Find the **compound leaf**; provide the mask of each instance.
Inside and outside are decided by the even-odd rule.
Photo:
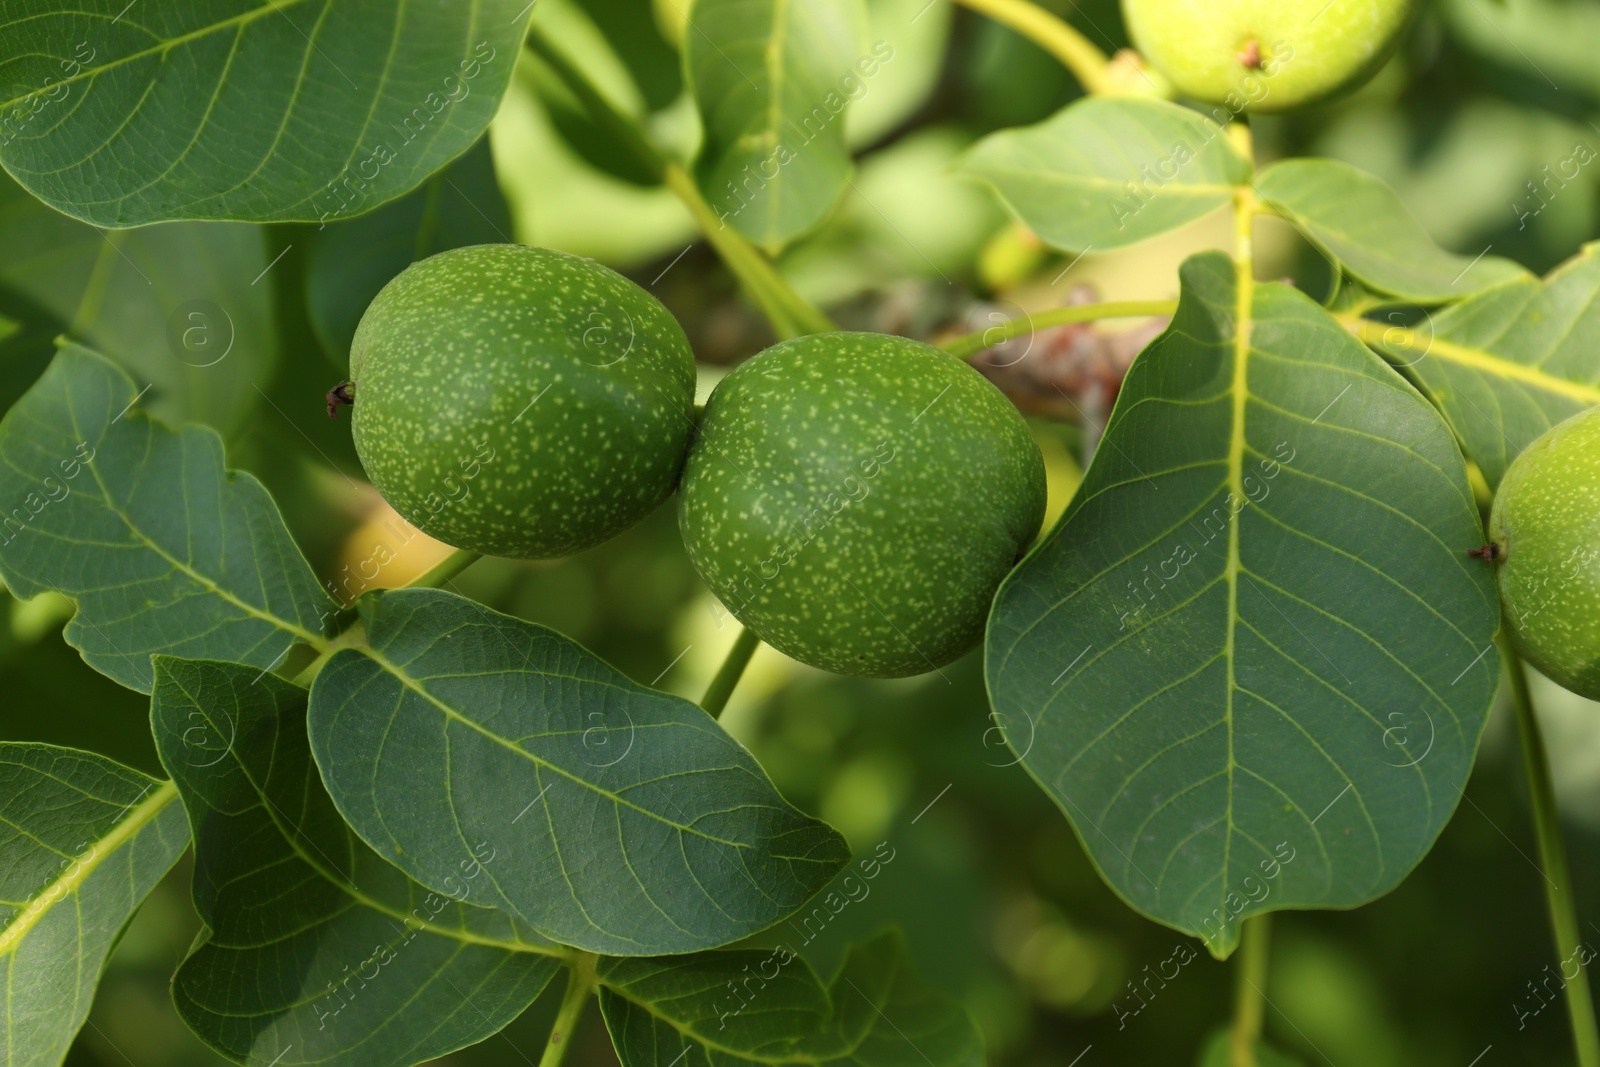
[[[465,0],[444,4],[397,3],[392,0],[225,0],[127,5],[126,0],[88,0],[65,7],[51,0],[9,0],[0,7],[0,163],[29,191],[60,211],[97,225],[120,227],[170,220],[322,221],[360,213],[408,191],[475,141],[493,116],[510,78],[532,7],[523,0]]]
[[[1233,148],[1219,125],[1194,111],[1166,101],[1132,98],[1091,97],[1075,102],[1043,122],[1030,127],[998,131],[981,140],[962,157],[957,171],[987,182],[1022,221],[1049,244],[1073,252],[1119,248],[1185,225],[1228,203],[1236,188],[1250,179],[1250,163]]]
[[[1541,281],[1525,276],[1485,291],[1429,316],[1406,335],[1387,330],[1378,323],[1363,323],[1363,336],[1396,363],[1408,367],[1435,399],[1492,488],[1497,485],[1512,460],[1538,436],[1567,417],[1600,402],[1600,277],[1600,245],[1591,244]]]
[[[1491,646],[1499,615],[1490,569],[1464,555],[1483,536],[1462,458],[1436,409],[1305,296],[1282,284],[1239,285],[1228,257],[1208,252],[1183,265],[1181,302],[1171,325],[1134,363],[1088,475],[1059,525],[1001,586],[986,638],[989,690],[1011,746],[1068,816],[1107,882],[1144,914],[1202,938],[1217,956],[1233,950],[1243,916],[1269,909],[1356,906],[1392,888],[1421,860],[1459,801],[1496,686],[1499,661]]]
[[[104,964],[129,919],[186,848],[188,837],[175,788],[95,754],[36,743],[0,743],[0,1003],[5,1007],[0,1059],[9,1067],[55,1067],[62,1062],[87,1015]]]
[[[1313,244],[1350,275],[1373,290],[1415,303],[1436,304],[1458,299],[1526,273],[1517,263],[1501,257],[1484,255],[1475,258],[1454,254],[1439,248],[1387,183],[1348,164],[1328,159],[1286,159],[1262,171],[1255,185],[1260,198],[1295,225]]]
[[[222,442],[213,430],[191,426],[175,433],[137,410],[138,390],[128,376],[104,358],[74,344],[63,347],[38,382],[0,421],[0,572],[11,592],[24,599],[52,590],[72,599],[78,608],[64,635],[91,666],[131,689],[149,693],[152,679],[149,655],[157,652],[221,658],[265,669],[275,665],[295,643],[320,644],[336,609],[295,547],[269,494],[251,475],[225,470]]]
[[[841,194],[854,168],[845,143],[843,114],[860,79],[855,65],[877,61],[861,54],[867,21],[863,0],[810,0],[804,4],[782,0],[694,0],[683,44],[685,71],[706,135],[695,171],[707,199],[728,224],[773,253],[821,221]]]
[[[336,652],[314,681],[310,715],[311,746],[334,801],[355,830],[383,856],[435,891],[484,842],[501,857],[485,871],[492,902],[558,943],[616,955],[649,955],[693,951],[725,944],[784,919],[821,888],[849,858],[839,834],[786,804],[751,755],[694,703],[636,684],[561,634],[496,613],[447,592],[416,589],[368,595],[359,602],[367,645]]]
[[[837,976],[826,989],[808,965],[787,950],[710,952],[668,959],[602,959],[598,965],[602,1011],[623,1067],[738,1067],[742,1065],[810,1065],[814,1067],[980,1067],[985,1062],[983,1042],[974,1024],[958,1004],[930,989],[914,974],[902,935],[891,931],[851,948]]]
[[[194,902],[206,927],[173,978],[173,993],[179,1014],[206,1043],[238,1063],[335,1067],[408,1067],[489,1037],[526,1009],[568,956],[503,914],[471,903],[490,855],[459,871],[448,896],[427,891],[367,848],[345,827],[319,779],[306,742],[306,690],[241,665],[157,657],[151,721],[162,760],[182,797],[195,839]]]
[[[53,211],[0,173],[0,310],[10,309],[27,329],[27,343],[10,351],[0,343],[4,369],[0,382],[0,409],[8,408],[40,374],[55,351],[54,339],[63,333],[111,358],[149,389],[143,405],[158,416],[178,422],[203,421],[225,432],[237,429],[261,401],[255,384],[268,380],[276,360],[276,331],[264,229],[248,224],[180,223],[104,232]]]
[[[314,231],[309,240],[305,274],[306,303],[311,322],[326,351],[343,366],[357,326],[367,306],[385,284],[413,262],[446,250],[471,245],[509,242],[512,225],[508,207],[498,185],[487,136],[458,160],[428,178],[417,190],[370,213]]]

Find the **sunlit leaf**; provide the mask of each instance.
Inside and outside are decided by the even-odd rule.
[[[1197,112],[1166,101],[1135,98],[1092,97],[1073,103],[1037,126],[995,132],[967,151],[958,171],[989,183],[1023,222],[1048,243],[1074,253],[1122,247],[1184,225],[1228,203],[1236,188],[1250,178],[1250,164],[1229,143],[1221,127]]]
[[[79,608],[64,635],[91,666],[130,688],[148,693],[152,681],[149,655],[154,652],[223,658],[265,669],[278,663],[295,643],[320,644],[335,609],[291,539],[272,500],[255,477],[225,469],[222,442],[212,430],[193,426],[174,432],[137,410],[138,389],[125,373],[96,353],[71,344],[62,349],[36,385],[0,420],[0,574],[13,594],[26,599],[50,590],[69,597]]]
[[[704,953],[667,959],[603,959],[599,966],[602,1010],[623,1067],[736,1067],[755,1064],[823,1067],[980,1067],[985,1063],[983,1040],[959,1004],[927,987],[915,974],[902,936],[889,932],[852,948],[833,982],[825,989],[811,968],[786,948]]]
[[[1483,536],[1461,454],[1435,408],[1305,296],[1282,284],[1238,286],[1232,261],[1210,252],[1184,264],[1180,306],[1169,329],[1132,366],[1093,464],[1063,520],[1003,585],[990,620],[986,665],[991,696],[1010,745],[1068,816],[1102,875],[1133,907],[1204,940],[1218,956],[1232,951],[1243,916],[1282,908],[1349,907],[1372,899],[1396,885],[1425,854],[1459,802],[1495,689],[1499,662],[1491,643],[1499,618],[1490,570],[1464,553]]]
[[[0,743],[0,1004],[4,1004],[0,1059],[8,1067],[54,1067],[62,1062],[87,1015],[106,960],[128,920],[185,849],[189,839],[175,788],[95,754],[41,744]]]
[[[1323,159],[1289,159],[1270,166],[1260,174],[1255,186],[1262,200],[1293,223],[1314,244],[1352,276],[1373,290],[1409,301],[1431,304],[1455,300],[1525,273],[1515,262],[1494,255],[1462,256],[1440,249],[1386,183],[1346,163]]]
[[[913,118],[938,88],[952,41],[949,29],[958,9],[952,4],[927,5],[925,0],[866,0],[868,50],[880,61],[871,79],[863,79],[868,87],[846,112],[847,138],[852,147],[859,148],[873,144]]]
[[[865,50],[866,15],[863,0],[815,0],[796,4],[783,0],[694,0],[683,44],[685,71],[706,132],[696,173],[705,196],[724,221],[773,253],[821,221],[835,203],[849,179],[853,167],[844,141],[844,111],[866,83],[862,62],[875,71],[883,59]]]
[[[336,804],[355,830],[382,855],[435,891],[480,849],[499,857],[486,870],[490,900],[556,942],[617,955],[653,955],[717,947],[788,917],[832,877],[849,857],[839,834],[786,804],[751,755],[694,703],[636,684],[561,634],[496,613],[450,593],[421,589],[369,595],[360,602],[367,643],[337,652],[318,675],[311,694],[311,747]]]
[[[1437,401],[1492,488],[1521,450],[1559,421],[1600,401],[1600,245],[1590,245],[1542,280],[1522,277],[1432,314],[1403,333],[1378,322],[1364,324],[1364,336],[1399,365],[1408,367]]]
[[[51,0],[7,0],[0,19],[0,164],[35,195],[63,212],[102,226],[130,226],[173,219],[324,220],[358,214],[410,190],[478,139],[506,90],[532,6],[523,0],[463,0],[442,4],[395,3],[391,0],[206,0],[128,5],[126,0],[88,0],[65,7]]]
[[[195,843],[194,901],[205,928],[174,977],[173,992],[180,1016],[212,1047],[240,1063],[345,1067],[409,1067],[488,1037],[520,1014],[549,982],[566,954],[501,913],[472,905],[483,871],[480,864],[461,869],[449,895],[426,891],[361,843],[342,822],[322,786],[306,744],[306,691],[248,666],[157,657],[151,719],[158,748],[187,808]]]

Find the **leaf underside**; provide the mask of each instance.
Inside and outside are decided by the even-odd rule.
[[[128,6],[125,0],[84,0],[64,8],[53,0],[9,0],[0,6],[0,115],[7,116],[0,163],[36,196],[61,211],[97,225],[119,227],[179,219],[312,221],[358,214],[410,190],[476,140],[491,119],[510,78],[531,9],[523,0],[457,0],[447,5],[388,0],[213,0]]]
[[[1431,315],[1413,328],[1419,339],[1415,347],[1376,343],[1397,364],[1409,367],[1440,406],[1491,487],[1496,485],[1519,453],[1553,425],[1600,402],[1600,247],[1592,243],[1541,281],[1526,276],[1493,288]]]
[[[850,99],[848,88],[861,54],[866,18],[863,0],[696,0],[683,48],[685,74],[703,122],[706,137],[696,167],[697,179],[711,205],[727,223],[772,253],[820,222],[833,207],[854,169],[844,138],[844,111]]]
[[[969,1017],[955,1002],[927,988],[913,972],[903,937],[890,932],[853,947],[827,990],[807,964],[782,950],[715,952],[668,959],[606,959],[599,966],[602,1011],[623,1067],[735,1067],[753,1064],[832,1067],[980,1067],[985,1062],[982,1040]]]
[[[1250,164],[1230,145],[1220,126],[1194,111],[1166,101],[1093,97],[1073,103],[1037,126],[995,132],[970,149],[959,164],[959,171],[989,183],[1025,224],[1049,244],[1069,252],[1102,251],[1129,245],[1192,222],[1228,203],[1236,187],[1250,179]]]
[[[50,590],[73,599],[78,609],[64,634],[89,665],[131,689],[150,692],[152,652],[224,659],[264,669],[276,665],[296,642],[319,643],[335,609],[290,538],[273,501],[255,477],[225,470],[221,439],[210,429],[192,426],[174,433],[135,408],[138,390],[128,376],[102,357],[73,344],[63,347],[37,384],[0,420],[0,575],[14,594],[25,599]]]
[[[848,859],[848,847],[835,831],[786,804],[754,759],[696,704],[634,683],[565,637],[444,592],[418,589],[368,595],[360,603],[368,645],[335,653],[313,683],[310,718],[311,744],[328,789],[351,826],[379,853],[434,890],[484,848],[498,857],[486,866],[488,899],[558,943],[615,955],[652,955],[717,947],[781,921],[821,888]]]
[[[242,665],[158,657],[151,715],[158,748],[189,813],[195,844],[194,902],[206,927],[173,978],[173,994],[180,1016],[209,1046],[240,1063],[348,1067],[408,1067],[484,1039],[512,1022],[544,988],[569,953],[542,940],[507,916],[470,904],[482,872],[463,868],[448,896],[427,891],[367,848],[344,826],[317,776],[306,739],[306,690]]]
[[[106,233],[55,212],[0,173],[0,311],[10,310],[28,329],[26,341],[13,348],[0,342],[0,408],[9,408],[47,366],[63,333],[111,358],[149,388],[142,405],[157,416],[178,423],[201,420],[226,433],[236,429],[261,404],[255,383],[268,381],[277,358],[271,276],[262,228],[245,224],[182,223]]]
[[[1184,264],[1180,305],[1171,327],[1134,363],[1088,475],[1063,520],[1002,587],[990,619],[986,661],[990,693],[1010,744],[1067,815],[1108,883],[1142,913],[1203,938],[1218,956],[1232,951],[1243,916],[1282,907],[1354,907],[1390,889],[1421,859],[1452,812],[1464,785],[1497,681],[1496,604],[1490,571],[1463,553],[1482,537],[1464,466],[1447,427],[1429,404],[1310,300],[1282,284],[1239,286],[1230,260],[1211,252]]]
[[[1289,159],[1262,170],[1255,184],[1260,198],[1293,223],[1320,250],[1358,281],[1377,292],[1425,305],[1458,300],[1489,287],[1527,274],[1516,262],[1495,255],[1463,256],[1439,248],[1393,190],[1379,179],[1345,163],[1324,159]]]
[[[189,836],[172,786],[94,754],[34,743],[0,743],[0,984],[0,1003],[4,1006],[0,1061],[11,1067],[55,1067],[62,1062],[87,1015],[106,960],[129,919],[186,848]]]

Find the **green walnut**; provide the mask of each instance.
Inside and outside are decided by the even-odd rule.
[[[968,651],[979,640],[995,589],[1039,531],[1046,501],[1043,459],[1019,413],[994,386],[955,357],[921,342],[873,333],[830,333],[780,343],[733,370],[711,394],[685,468],[679,503],[680,527],[693,565],[729,611],[766,642],[801,662],[843,674],[894,677],[933,671]]]
[[[1528,661],[1561,685],[1589,699],[1600,700],[1600,409],[1592,409],[1560,423],[1529,446],[1508,469],[1495,495],[1490,518],[1491,543],[1480,553],[1497,561],[1497,580],[1505,616],[1514,645]]]
[[[1128,29],[1138,51],[1182,93],[1203,101],[1226,105],[1232,111],[1276,112],[1314,103],[1367,80],[1392,52],[1415,7],[1413,0],[1123,0],[1123,10]]]
[[[566,556],[606,540],[641,520],[674,490],[693,429],[694,360],[683,331],[665,307],[633,283],[593,261],[546,249],[506,244],[457,248],[415,263],[385,286],[365,312],[352,343],[350,362],[354,444],[371,482],[398,512],[423,532],[454,546],[497,556],[538,559]]]

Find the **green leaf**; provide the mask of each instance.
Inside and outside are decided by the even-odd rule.
[[[1089,472],[1059,525],[1001,586],[989,624],[986,673],[996,714],[1025,766],[1063,808],[1103,876],[1134,908],[1205,941],[1219,957],[1233,950],[1243,916],[1277,909],[1358,906],[1395,886],[1423,857],[1459,801],[1496,686],[1499,662],[1491,647],[1499,616],[1490,570],[1464,554],[1483,537],[1461,454],[1435,408],[1305,296],[1282,283],[1240,286],[1227,256],[1207,252],[1183,265],[1181,302],[1170,327],[1134,362]]]
[[[369,595],[359,602],[368,645],[339,651],[324,666],[313,685],[310,716],[311,747],[334,801],[355,830],[382,855],[433,890],[449,890],[445,882],[483,841],[501,857],[487,871],[491,901],[558,943],[619,955],[649,955],[715,948],[786,918],[824,885],[849,858],[839,834],[786,804],[751,755],[690,701],[635,684],[560,633],[496,613],[447,592],[417,589]]]
[[[1192,110],[1166,101],[1132,98],[1090,97],[1069,105],[1044,122],[1026,128],[1002,130],[981,140],[960,159],[956,171],[989,183],[1014,213],[1046,242],[1066,251],[1105,250],[1125,246],[1185,225],[1228,203],[1238,186],[1249,180],[1251,168],[1216,123]]]
[[[828,1067],[980,1067],[985,1061],[983,1041],[971,1020],[957,1003],[927,987],[914,973],[902,935],[890,931],[851,949],[831,986],[825,989],[811,968],[786,948],[705,953],[668,959],[603,959],[598,966],[602,1011],[623,1067],[736,1067],[743,1064]]]
[[[804,4],[782,0],[695,0],[683,45],[684,70],[706,131],[695,174],[707,199],[723,220],[773,254],[824,219],[849,181],[853,167],[844,139],[844,110],[863,83],[857,62],[877,60],[863,49],[866,21],[863,0],[810,0]]]
[[[152,677],[149,656],[155,652],[223,658],[265,669],[275,665],[296,642],[320,645],[336,606],[317,583],[265,489],[250,475],[225,470],[221,439],[210,429],[192,426],[175,433],[136,409],[138,390],[129,377],[101,356],[70,344],[59,353],[36,385],[0,420],[0,576],[22,600],[53,590],[73,600],[78,609],[64,634],[88,664],[127,687],[149,693]]]
[[[409,191],[475,141],[492,118],[508,83],[532,7],[523,0],[468,0],[445,4],[396,3],[391,0],[208,0],[192,3],[147,3],[129,11],[125,0],[89,0],[64,8],[53,0],[11,0],[0,13],[0,164],[33,193],[56,209],[97,225],[122,227],[175,219],[323,220],[357,214]]]
[[[1233,1033],[1224,1027],[1214,1032],[1203,1047],[1197,1067],[1236,1067],[1233,1055]],[[1252,1049],[1255,1067],[1305,1067],[1301,1060],[1288,1056],[1260,1042],[1255,1042]]]
[[[628,63],[619,55],[618,46],[628,49],[636,60],[668,58],[673,79],[681,82],[681,64],[657,34],[637,30],[643,11],[610,0],[609,11],[571,0],[542,0],[535,38],[531,42],[518,75],[534,90],[551,124],[567,147],[595,169],[631,184],[649,187],[661,184],[660,166],[648,166],[635,147],[605,123],[596,121],[594,114],[546,56],[546,48],[556,47],[567,64],[579,69],[604,106],[642,130],[647,123],[647,105]],[[603,32],[595,20],[609,15],[613,32],[627,26],[625,39]],[[651,40],[666,53],[664,57],[649,47]]]
[[[550,123],[567,147],[591,167],[610,177],[640,187],[655,187],[661,184],[662,176],[658,169],[646,164],[630,145],[617,136],[606,126],[596,122],[589,111],[545,61],[530,50],[529,77],[535,87]]]
[[[1381,323],[1365,323],[1362,335],[1398,364],[1408,367],[1436,400],[1491,487],[1497,486],[1507,467],[1526,446],[1558,422],[1600,402],[1600,268],[1600,244],[1591,244],[1541,281],[1526,276],[1485,291],[1428,317],[1408,334],[1389,332]]]
[[[936,4],[929,8],[924,0],[867,0],[869,50],[880,62],[875,73],[861,78],[868,85],[847,112],[847,141],[854,149],[866,148],[889,136],[912,119],[939,87],[952,44],[950,28],[957,11],[954,5]],[[936,171],[926,179],[939,182],[944,176]],[[867,73],[858,67],[858,76]]]
[[[652,111],[668,108],[683,94],[682,65],[676,49],[656,28],[649,25],[652,16],[650,0],[587,0],[581,4],[581,11],[592,22],[615,52],[615,64],[637,84],[645,108]],[[580,8],[578,0],[562,0],[561,6],[569,10]],[[549,18],[549,9],[545,8],[540,18]]]
[[[204,421],[226,432],[238,429],[261,400],[256,385],[269,379],[276,360],[276,328],[271,300],[273,280],[261,227],[243,224],[180,223],[106,233],[51,210],[4,175],[0,175],[0,309],[12,309],[29,331],[28,345],[6,353],[0,387],[0,409],[8,408],[38,376],[54,352],[53,338],[62,333],[109,356],[149,389],[144,405],[158,416],[179,422]]]
[[[460,159],[429,177],[419,189],[370,213],[314,231],[309,240],[305,278],[306,301],[312,324],[325,349],[343,365],[360,318],[380,289],[413,262],[450,249],[476,244],[509,243],[512,226],[508,207],[497,182],[487,137]]]
[[[173,994],[181,1017],[209,1046],[238,1063],[336,1067],[408,1067],[484,1039],[510,1023],[544,989],[566,955],[501,913],[471,905],[490,857],[461,870],[448,896],[426,891],[363,845],[341,821],[317,775],[306,741],[306,690],[242,665],[156,657],[151,719],[160,756],[184,800],[195,840],[194,903],[205,927],[173,979]]]
[[[35,743],[0,743],[0,1002],[5,1008],[0,1060],[10,1067],[54,1067],[61,1062],[86,1018],[102,968],[128,920],[185,849],[188,839],[175,788],[95,754]]]
[[[1296,226],[1312,243],[1350,275],[1373,290],[1416,303],[1433,304],[1455,300],[1525,273],[1518,264],[1498,256],[1463,257],[1439,248],[1389,186],[1377,178],[1347,164],[1327,159],[1286,159],[1262,171],[1255,186],[1261,199]]]

